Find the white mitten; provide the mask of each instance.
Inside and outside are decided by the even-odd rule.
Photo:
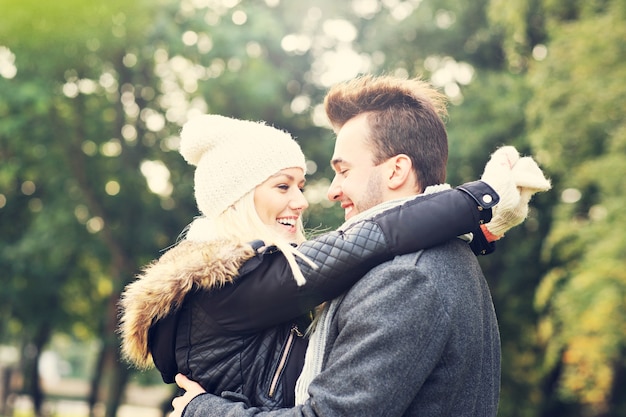
[[[532,157],[520,157],[518,151],[512,146],[506,146],[498,149],[494,152],[485,167],[481,180],[489,184],[500,195],[500,201],[492,210],[492,220],[483,227],[487,240],[492,241],[501,238],[508,230],[524,221],[527,216],[531,197],[537,192],[546,191],[551,188],[550,181],[544,177],[543,173]]]

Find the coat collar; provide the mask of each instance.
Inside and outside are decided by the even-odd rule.
[[[122,353],[124,358],[139,368],[146,368],[152,365],[148,344],[148,331],[153,324],[178,309],[182,304],[186,295],[191,291],[197,289],[211,290],[232,283],[240,268],[246,261],[255,256],[256,252],[250,245],[231,241],[217,241],[205,242],[183,241],[166,252],[160,259],[149,264],[138,274],[137,279],[126,287],[120,299],[120,324],[118,328],[122,341]]]

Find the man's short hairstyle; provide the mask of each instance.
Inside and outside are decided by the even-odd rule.
[[[448,153],[447,135],[443,120],[447,113],[445,96],[432,87],[429,83],[419,79],[403,79],[391,76],[381,76],[363,75],[352,80],[333,86],[326,95],[324,102],[326,113],[335,131],[339,130],[346,122],[358,115],[366,113],[371,133],[368,141],[373,145],[374,163],[377,165],[398,154],[405,154],[411,159],[420,193],[428,186],[445,182]]]

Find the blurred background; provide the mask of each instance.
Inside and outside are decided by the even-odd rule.
[[[491,152],[503,144],[515,145],[523,154],[533,154],[554,184],[553,190],[534,197],[529,219],[499,242],[496,253],[480,259],[492,291],[501,328],[503,359],[500,417],[626,416],[626,99],[626,1],[620,0],[110,0],[99,2],[79,0],[0,0],[0,416],[161,416],[175,391],[154,372],[136,372],[120,361],[116,333],[118,295],[140,268],[168,248],[197,213],[193,196],[193,170],[176,151],[181,126],[192,114],[213,113],[266,121],[295,135],[309,160],[307,229],[320,232],[339,225],[343,214],[324,200],[331,173],[328,163],[334,142],[320,103],[329,85],[365,73],[426,77],[449,96],[450,184],[478,179]]]

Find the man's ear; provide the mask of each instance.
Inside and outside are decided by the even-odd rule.
[[[390,189],[395,190],[405,187],[415,187],[415,177],[411,159],[405,154],[399,154],[387,160],[388,165],[388,173],[387,184]]]

